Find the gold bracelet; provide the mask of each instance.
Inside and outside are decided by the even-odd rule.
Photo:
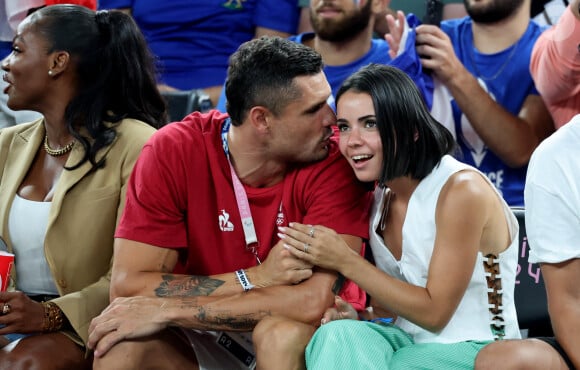
[[[60,308],[54,303],[49,301],[50,302],[43,302],[41,303],[44,309],[44,316],[42,332],[54,332],[59,331],[63,327],[64,321],[64,315]]]

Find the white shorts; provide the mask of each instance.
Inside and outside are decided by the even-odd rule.
[[[251,370],[255,369],[255,353],[253,349],[253,344],[251,340],[251,332],[205,332],[194,330],[184,329],[180,329],[181,333],[186,337],[195,352],[199,364],[200,370],[215,370],[219,369],[228,370]]]

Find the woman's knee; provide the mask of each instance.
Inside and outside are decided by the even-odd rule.
[[[13,346],[9,344],[9,350],[6,348],[0,349],[0,370],[63,370],[76,369],[80,370],[91,369],[91,359],[86,357],[83,349],[67,337],[59,333],[53,333],[28,337],[21,340]]]

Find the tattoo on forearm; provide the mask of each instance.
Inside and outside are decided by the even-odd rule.
[[[181,297],[204,296],[209,296],[219,287],[224,284],[224,281],[203,276],[177,276],[170,274],[162,275],[163,282],[154,290],[157,297]]]
[[[259,321],[264,317],[273,315],[270,311],[260,311],[250,314],[239,314],[231,312],[223,312],[214,315],[208,314],[207,310],[200,306],[199,312],[196,316],[197,320],[204,325],[207,325],[208,329],[214,329],[237,331],[251,331]]]

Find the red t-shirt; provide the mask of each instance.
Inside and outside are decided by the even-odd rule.
[[[256,265],[255,257],[245,248],[245,239],[232,183],[229,164],[222,145],[221,130],[227,115],[214,111],[207,114],[193,113],[180,122],[170,124],[158,131],[144,147],[141,155],[135,166],[128,185],[126,207],[116,233],[118,237],[167,248],[179,248],[185,264],[185,274],[207,275],[231,272]],[[290,169],[282,182],[268,188],[254,188],[245,186],[258,240],[258,253],[261,260],[265,260],[270,249],[278,242],[277,225],[285,226],[294,221],[309,224],[320,224],[334,229],[339,233],[368,238],[368,192],[356,179],[349,165],[339,152],[336,143],[332,142],[327,158],[319,162]],[[364,298],[360,293],[354,293],[358,300]]]

